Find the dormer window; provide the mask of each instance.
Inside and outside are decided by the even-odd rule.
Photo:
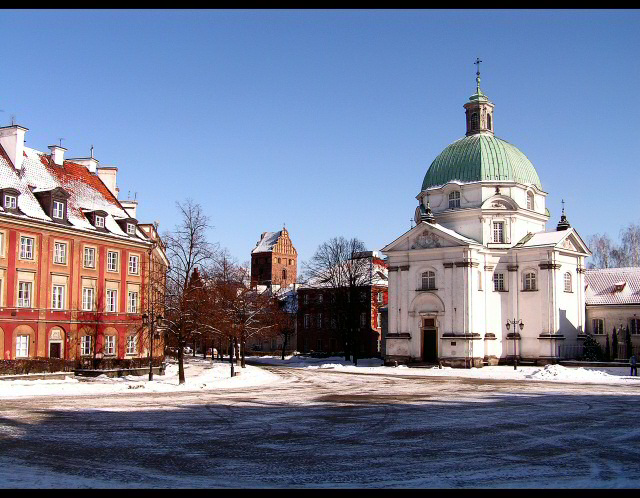
[[[460,193],[459,191],[455,191],[450,193],[448,197],[449,201],[449,208],[459,208],[460,206]]]
[[[127,223],[127,234],[130,235],[135,235],[135,225],[131,223]]]
[[[95,227],[98,228],[104,228],[105,224],[105,220],[104,216],[95,215]]]
[[[4,198],[4,205],[5,209],[16,209],[17,207],[17,197],[13,195],[5,195]]]
[[[54,199],[53,204],[53,218],[62,219],[64,219],[65,203],[60,201],[55,201]]]

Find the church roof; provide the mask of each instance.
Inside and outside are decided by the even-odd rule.
[[[252,251],[252,253],[268,252],[272,252],[274,247],[277,243],[279,238],[282,234],[282,230],[277,232],[264,232],[260,240]]]
[[[640,268],[636,267],[627,267],[623,268],[591,269],[586,271],[585,276],[587,287],[585,296],[587,305],[613,305],[636,304],[640,305]]]
[[[496,137],[491,133],[478,133],[461,138],[444,149],[431,164],[424,178],[421,191],[431,187],[443,185],[455,180],[466,183],[480,181],[513,181],[525,184],[532,184],[542,189],[538,175],[533,165],[525,155],[518,148],[506,141]]]

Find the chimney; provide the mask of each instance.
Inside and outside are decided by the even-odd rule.
[[[102,181],[116,198],[118,197],[119,190],[116,185],[116,177],[118,169],[114,166],[105,166],[97,168],[97,173],[99,177]]]
[[[16,169],[20,169],[22,165],[24,150],[24,139],[27,128],[17,125],[10,125],[12,126],[0,127],[0,144],[7,154]]]
[[[64,161],[64,153],[67,149],[57,145],[48,145],[51,152],[51,156],[54,163],[59,166],[62,166]]]
[[[137,206],[138,202],[135,200],[122,200],[124,201],[120,201],[120,203],[129,215],[131,217],[135,219],[137,219],[136,214]]]
[[[92,173],[96,173],[99,162],[97,159],[90,157],[92,158],[71,158],[67,160],[84,166]]]

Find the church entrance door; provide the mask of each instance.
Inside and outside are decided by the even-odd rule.
[[[437,341],[437,329],[435,325],[435,318],[423,318],[422,335],[422,343],[423,347],[422,350],[423,362],[435,362],[438,360]]]

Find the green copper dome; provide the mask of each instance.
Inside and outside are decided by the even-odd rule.
[[[425,176],[422,186],[422,190],[435,186],[442,185],[454,180],[462,182],[491,181],[513,181],[525,184],[533,184],[542,189],[539,178],[533,165],[521,151],[511,144],[488,133],[468,135],[452,143],[432,162]]]

